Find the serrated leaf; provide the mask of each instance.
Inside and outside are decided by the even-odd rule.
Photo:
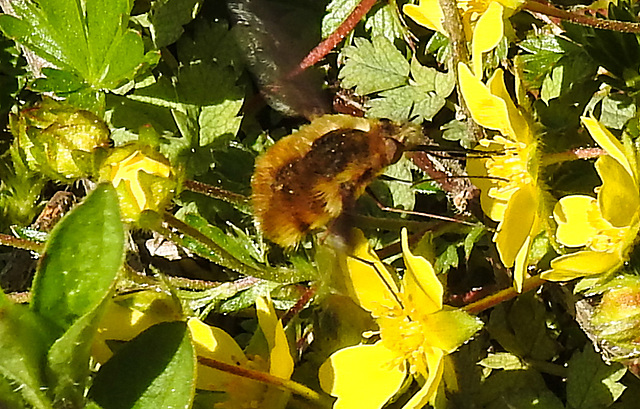
[[[0,353],[0,379],[11,386],[13,397],[5,396],[0,396],[0,406],[4,405],[4,399],[19,400],[39,409],[48,409],[53,407],[52,403],[44,393],[44,375],[41,364],[51,341],[46,333],[46,323],[41,322],[35,314],[22,305],[14,305],[0,290]]]
[[[492,336],[501,344],[504,349],[522,358],[530,357],[535,359],[546,360],[556,356],[558,346],[552,338],[547,327],[546,310],[540,301],[532,293],[520,295],[508,309],[503,303],[492,310],[487,328]]]
[[[444,73],[439,72],[433,68],[422,66],[414,59],[411,63],[411,79],[410,84],[379,93],[380,97],[370,100],[368,104],[370,108],[366,114],[371,117],[387,118],[397,121],[405,121],[409,120],[419,122],[432,119],[442,108],[445,104],[445,98],[449,96],[455,87],[455,81],[452,72]]]
[[[485,227],[481,225],[477,225],[479,226],[474,226],[464,239],[464,247],[465,257],[468,259],[474,246],[483,236],[486,231]]]
[[[371,99],[368,104],[369,108],[367,112],[367,117],[381,118],[385,118],[397,121],[410,121],[420,122],[427,120],[431,120],[442,108],[446,102],[444,98],[438,95],[428,86],[421,86],[407,85],[379,93],[380,98]]]
[[[242,121],[242,117],[238,115],[243,104],[243,98],[238,98],[231,100],[225,100],[219,104],[206,106],[202,108],[199,118],[200,132],[199,142],[202,147],[212,143],[222,136],[226,136],[229,138],[234,138],[239,130]]]
[[[371,37],[383,36],[392,42],[399,38],[403,38],[404,32],[404,28],[397,15],[397,5],[385,4],[373,11],[373,14],[366,20],[365,29],[370,30]]]
[[[84,85],[83,79],[71,72],[59,70],[51,68],[43,68],[42,71],[47,77],[37,79],[33,82],[31,87],[33,91],[40,92],[51,92],[68,93],[77,91],[83,87]]]
[[[99,0],[88,0],[82,3],[64,0],[44,0],[36,2],[29,0],[12,1],[12,6],[18,18],[6,15],[0,16],[0,29],[8,36],[26,47],[61,70],[71,73],[84,80],[95,93],[104,88],[111,89],[132,78],[145,58],[142,40],[139,34],[127,28],[127,23],[133,2],[126,0],[103,1]],[[50,87],[56,86],[59,82],[54,79],[48,82]],[[65,92],[65,83],[61,83],[61,88],[54,91]]]
[[[34,279],[31,308],[37,313],[55,324],[64,332],[78,319],[94,309],[110,290],[123,259],[124,231],[120,216],[117,196],[111,184],[104,184],[98,186],[85,200],[62,219],[52,232],[44,254]]]
[[[635,117],[637,109],[634,99],[624,94],[608,94],[602,101],[602,108],[599,120],[605,127],[621,130],[629,120]]]
[[[263,281],[248,289],[228,299],[222,303],[216,311],[224,314],[238,311],[249,307],[254,304],[257,297],[269,295],[273,290],[283,284],[267,281]]]
[[[354,38],[354,45],[347,47],[343,50],[342,55],[346,60],[339,74],[343,88],[355,88],[356,93],[363,95],[399,87],[408,83],[410,66],[404,57],[392,43],[384,37],[374,37],[371,42],[363,38]]]
[[[260,268],[256,261],[243,243],[232,236],[227,234],[222,230],[216,226],[210,224],[202,217],[192,214],[187,214],[184,217],[186,223],[200,231],[227,252],[246,265],[256,269]]]
[[[512,354],[508,353],[494,353],[481,360],[478,364],[484,367],[495,369],[511,370],[526,369],[526,365],[516,356]]]
[[[412,171],[413,165],[411,161],[405,157],[402,157],[399,161],[385,169],[384,175],[397,180],[384,181],[388,188],[391,195],[393,206],[399,208],[406,210],[413,210],[415,205],[415,192],[409,183],[405,183],[412,180]]]
[[[565,409],[564,405],[553,392],[549,390],[540,374],[533,370],[513,370],[509,371],[494,371],[483,384],[478,398],[474,399],[474,404],[484,408],[503,408],[536,409],[542,408],[549,409]]]
[[[165,47],[173,43],[178,40],[184,31],[182,26],[190,22],[196,15],[202,4],[202,0],[160,0],[152,2],[149,18],[151,25],[150,29],[153,40],[157,48]]]
[[[439,273],[444,274],[448,272],[450,268],[458,266],[459,262],[459,258],[457,250],[458,246],[458,243],[454,243],[446,246],[444,250],[438,256],[434,267]]]
[[[548,104],[550,100],[559,97],[561,93],[564,76],[564,66],[555,66],[551,71],[543,80],[540,94],[540,98],[546,103]]]
[[[205,19],[199,19],[190,25],[190,35],[185,35],[181,36],[177,43],[177,47],[178,59],[184,64],[199,61],[207,63],[214,62],[220,66],[229,66],[233,67],[237,75],[241,74],[244,64],[243,60],[235,39],[226,22],[222,20],[218,21],[208,21]]]
[[[182,322],[166,322],[151,327],[126,344],[105,364],[101,367],[88,394],[103,409],[162,409],[187,408],[191,405],[195,389],[195,380],[196,374],[195,355],[186,324]]]
[[[569,361],[568,366],[569,373],[567,379],[567,401],[572,407],[577,408],[591,409],[607,407],[612,403],[617,400],[626,388],[622,383],[618,382],[626,372],[626,368],[620,364],[607,365],[602,360],[601,356],[594,351],[589,344],[581,351],[576,351]]]
[[[340,26],[340,25],[359,3],[361,0],[331,0],[326,7],[326,13],[323,18],[322,23],[322,29],[321,33],[323,38],[327,37]]]

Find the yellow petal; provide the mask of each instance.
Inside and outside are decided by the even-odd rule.
[[[523,284],[526,274],[529,262],[529,256],[534,237],[530,235],[526,239],[516,257],[513,272],[513,281],[514,287],[518,293],[522,293]]]
[[[525,2],[525,0],[498,0],[503,6],[512,12],[520,8]]]
[[[551,261],[552,270],[541,273],[541,278],[550,281],[567,281],[576,278],[601,274],[611,271],[621,265],[622,261],[619,255],[612,253],[588,251],[582,251],[561,256]]]
[[[425,347],[430,347],[442,350],[446,353],[452,353],[471,338],[483,325],[481,320],[459,309],[454,309],[447,307],[447,309],[420,318],[420,320],[425,331],[428,335],[425,339]]]
[[[592,117],[580,117],[583,123],[593,138],[606,152],[623,166],[629,175],[632,175],[633,179],[637,181],[637,175],[624,152],[624,148],[621,142],[613,135],[598,121]]]
[[[247,359],[240,347],[232,337],[221,329],[210,326],[195,318],[190,318],[187,323],[189,328],[197,355],[208,358],[217,360],[234,365],[246,365]],[[225,391],[226,385],[237,380],[237,376],[215,369],[198,364],[198,372],[197,387],[200,389],[219,391]]]
[[[479,79],[483,77],[482,59],[483,53],[490,51],[497,46],[504,34],[503,7],[500,3],[493,1],[478,20],[473,32],[472,45],[472,58],[474,73]]]
[[[428,371],[428,375],[424,385],[422,387],[403,407],[403,409],[418,409],[424,407],[434,395],[442,379],[444,368],[443,362],[444,352],[437,348],[426,348],[425,352],[427,360]]]
[[[533,136],[527,121],[520,111],[515,105],[510,96],[506,88],[504,81],[504,73],[501,69],[497,69],[487,83],[488,88],[492,94],[504,101],[507,112],[507,118],[508,127],[501,129],[502,134],[510,137],[515,141],[521,142],[528,145],[533,142]]]
[[[498,231],[494,237],[503,264],[507,267],[512,267],[518,254],[523,246],[528,237],[532,235],[532,231],[534,227],[537,215],[538,205],[535,188],[530,185],[524,185],[513,194],[510,199],[503,220],[498,227]]]
[[[278,318],[269,297],[258,297],[256,300],[256,309],[259,325],[267,341],[270,353],[269,362],[270,366],[269,374],[287,379],[293,374],[294,364],[290,351],[288,342],[282,324]]]
[[[427,314],[441,310],[443,306],[443,301],[444,289],[433,268],[432,264],[422,257],[415,256],[410,252],[408,243],[407,230],[403,228],[401,234],[402,249],[406,270],[403,280],[403,290],[405,294],[413,303],[413,305],[419,305],[423,313]]]
[[[332,409],[349,409],[358,408],[377,409],[382,407],[401,387],[406,376],[406,371],[404,363],[399,366],[391,364],[397,355],[379,343],[371,345],[360,345],[341,349],[330,356],[328,360],[323,363],[319,370],[320,385],[324,391],[338,398]]]
[[[598,193],[598,203],[603,217],[615,227],[623,227],[630,226],[640,207],[640,193],[637,186],[634,182],[632,175],[627,172],[620,163],[609,156],[603,156],[598,159],[595,164],[597,171],[603,182]]]
[[[354,239],[355,243],[352,257],[348,257],[346,263],[346,273],[348,277],[347,284],[349,291],[360,306],[370,312],[379,310],[382,306],[388,308],[397,308],[399,305],[396,296],[399,290],[393,278],[385,266],[370,247],[368,242],[363,233],[359,230],[354,230]]]
[[[514,132],[511,127],[506,102],[501,98],[492,94],[485,84],[483,84],[479,78],[473,75],[467,65],[460,63],[458,64],[460,88],[461,92],[474,121],[481,126],[489,129],[496,130],[513,137]]]
[[[597,230],[591,221],[593,216],[600,214],[596,199],[585,195],[571,195],[561,198],[554,208],[553,212],[554,218],[558,224],[556,235],[557,240],[565,246],[574,247],[578,247],[585,246],[590,238],[596,235]]]
[[[507,202],[503,200],[492,197],[489,194],[491,190],[497,183],[489,177],[487,170],[487,158],[473,157],[467,158],[467,172],[470,176],[471,182],[480,189],[481,195],[480,199],[482,209],[489,218],[495,221],[502,221],[506,210]],[[489,152],[501,151],[503,147],[501,144],[489,142],[487,146],[479,145],[473,149]],[[476,178],[473,176],[479,176]]]
[[[139,179],[139,172],[145,172],[149,174],[162,176],[168,178],[172,170],[168,165],[148,157],[139,151],[134,151],[132,154],[113,167],[112,172],[112,184],[116,187],[122,182],[124,182],[133,196],[140,210],[145,210],[147,207],[147,194]]]
[[[403,6],[403,12],[417,23],[427,28],[441,33],[446,34],[442,24],[444,17],[439,4],[439,0],[421,0],[418,5],[407,4]]]

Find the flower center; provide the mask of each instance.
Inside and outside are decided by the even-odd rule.
[[[413,307],[406,310],[388,310],[387,314],[377,319],[380,329],[381,340],[389,350],[393,351],[398,355],[390,364],[394,366],[407,362],[410,373],[413,374],[426,371],[426,357],[425,346],[428,343],[427,338],[429,332],[426,327],[427,318]]]
[[[590,223],[597,231],[597,233],[590,237],[586,244],[593,251],[607,252],[616,251],[623,251],[627,245],[629,233],[630,233],[632,228],[631,226],[619,227],[614,227],[601,216],[598,209],[594,208],[589,210],[589,217]]]
[[[502,154],[498,155],[493,155],[486,161],[485,165],[489,177],[494,178],[495,182],[494,187],[490,188],[489,195],[494,198],[507,201],[512,194],[520,187],[526,185],[535,184],[535,180],[530,171],[531,155],[535,150],[535,146],[507,140],[503,138],[497,138],[492,142],[503,145],[504,150]]]

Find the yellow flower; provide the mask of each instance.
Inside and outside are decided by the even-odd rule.
[[[497,70],[485,86],[465,65],[459,64],[460,89],[475,122],[481,126],[500,133],[491,138],[481,140],[476,150],[487,151],[487,157],[467,159],[467,171],[473,181],[481,191],[481,205],[488,217],[499,223],[496,233],[493,238],[503,263],[508,268],[514,267],[514,285],[517,291],[521,291],[533,240],[541,231],[542,190],[539,185],[538,176],[539,166],[537,141],[527,120],[514,104],[505,87],[502,70]]]
[[[249,358],[232,337],[221,329],[210,326],[197,319],[193,318],[188,321],[188,326],[191,332],[197,355],[203,357],[220,361],[252,370],[265,372],[283,379],[289,379],[294,370],[294,364],[283,327],[276,314],[270,299],[260,297],[255,300],[259,325],[266,341],[266,354]],[[197,388],[212,391],[226,392],[227,400],[215,405],[216,408],[262,408],[281,407],[280,402],[288,397],[288,393],[247,378],[242,377],[198,364],[198,373]]]
[[[557,241],[569,247],[586,247],[587,249],[558,257],[551,262],[551,270],[542,273],[541,278],[552,281],[563,281],[586,276],[593,276],[614,271],[624,263],[640,229],[640,192],[636,155],[632,148],[625,146],[593,117],[583,117],[582,121],[594,139],[608,154],[599,158],[596,162],[596,169],[603,183],[597,190],[597,198],[581,195],[566,196],[559,201],[554,210],[554,217],[559,225],[556,234]]]
[[[283,327],[277,316],[270,299],[259,297],[256,301],[256,308],[259,325],[264,338],[256,337],[255,347],[261,353],[249,357],[230,335],[221,329],[208,325],[196,318],[190,318],[187,322],[197,355],[255,371],[261,371],[280,378],[289,379],[294,369],[294,364]],[[118,301],[110,304],[100,325],[97,336],[92,346],[92,356],[102,364],[114,355],[108,345],[108,341],[129,341],[151,326],[161,322],[180,320],[183,318],[179,306],[171,296],[161,292],[145,291],[122,297],[118,297]],[[289,393],[253,380],[198,364],[197,389],[225,392],[227,399],[215,405],[216,408],[226,408],[237,409],[258,407],[265,409],[284,407],[282,401],[288,398]]]
[[[163,322],[173,321],[183,319],[180,307],[172,296],[167,293],[149,290],[136,292],[116,297],[110,301],[98,329],[98,333],[92,345],[92,356],[99,364],[103,364],[114,355],[108,345],[108,341],[129,341],[153,325]]]
[[[482,53],[490,51],[497,46],[504,34],[505,27],[504,20],[513,14],[525,2],[521,0],[461,0],[456,3],[461,15],[466,39],[471,38],[471,49],[473,70],[476,75],[482,77]],[[438,0],[420,0],[419,5],[408,4],[403,7],[403,12],[419,24],[437,32],[448,35],[442,25],[444,17]]]
[[[129,222],[137,221],[140,217],[141,213],[147,210],[158,211],[163,211],[170,201],[176,189],[176,175],[167,159],[149,147],[141,145],[133,144],[115,148],[102,165],[100,171],[100,181],[110,181],[116,188],[120,202],[121,212],[123,219]]]
[[[334,353],[319,369],[320,386],[328,393],[338,398],[333,408],[380,408],[399,391],[409,375],[421,384],[420,390],[405,404],[403,408],[420,408],[435,397],[435,393],[443,377],[445,355],[452,353],[472,336],[482,325],[481,321],[461,311],[444,307],[442,299],[444,290],[430,263],[422,257],[414,256],[409,250],[406,230],[402,231],[403,253],[406,269],[400,288],[369,246],[362,232],[357,231],[354,255],[343,261],[351,295],[360,306],[371,313],[379,327],[380,340],[372,344],[362,344],[342,349]]]

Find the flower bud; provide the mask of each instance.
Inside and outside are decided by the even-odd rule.
[[[595,341],[604,354],[604,358],[610,361],[622,361],[634,358],[640,357],[640,277],[627,275],[617,277],[606,285],[607,289],[603,292],[595,308],[583,303],[587,300],[580,301],[577,305],[578,320],[591,339]],[[582,311],[584,306],[591,311],[586,314]]]
[[[112,150],[111,154],[105,159],[100,168],[100,181],[110,181],[115,187],[119,197],[122,219],[128,222],[138,222],[143,212],[148,211],[161,212],[168,206],[176,190],[177,184],[176,174],[169,162],[163,155],[148,146],[137,144],[129,144]]]
[[[18,114],[11,117],[10,122],[11,130],[15,138],[14,142],[22,153],[29,168],[52,179],[64,182],[70,182],[77,178],[89,176],[94,173],[97,149],[108,146],[109,142],[109,129],[101,119],[89,111],[79,109],[51,99],[45,99],[34,107],[21,110]]]

